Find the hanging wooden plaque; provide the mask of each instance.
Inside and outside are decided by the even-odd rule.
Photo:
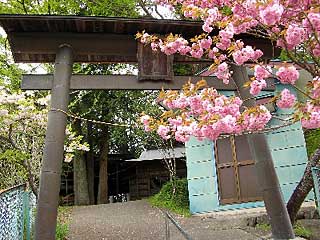
[[[165,80],[169,81],[173,80],[173,55],[166,55],[160,51],[153,51],[150,46],[146,46],[143,44],[138,42],[137,56],[138,62],[138,80]]]

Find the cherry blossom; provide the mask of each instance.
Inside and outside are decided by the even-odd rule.
[[[283,66],[282,68],[281,66],[276,74],[276,75],[279,79],[282,84],[294,84],[299,77],[299,73],[296,68],[295,66],[287,66],[289,67]]]
[[[281,93],[280,95],[280,99],[276,103],[279,108],[289,108],[293,107],[294,103],[295,103],[296,99],[295,95],[291,93],[288,89],[284,89]]]
[[[215,141],[221,134],[239,134],[248,131],[254,131],[263,129],[270,120],[271,116],[270,112],[263,106],[259,106],[247,109],[241,113],[241,108],[243,103],[241,99],[237,97],[227,97],[218,93],[214,88],[207,88],[200,90],[205,84],[204,80],[196,85],[189,83],[185,85],[182,92],[174,91],[168,91],[161,94],[164,100],[163,102],[169,110],[164,112],[160,120],[155,119],[150,116],[143,114],[140,119],[144,126],[151,130],[155,130],[162,138],[167,139],[173,137],[178,141],[185,142],[189,140],[190,136],[195,136],[199,139],[207,138]]]
[[[144,44],[151,44],[152,50],[159,50],[169,55],[174,54],[180,54],[199,59],[205,58],[212,60],[210,71],[219,79],[228,84],[232,76],[230,69],[231,64],[253,68],[253,75],[245,85],[250,87],[251,95],[257,95],[267,86],[267,82],[271,79],[278,79],[275,84],[289,84],[290,88],[302,92],[307,98],[306,102],[298,104],[295,95],[285,88],[274,100],[279,108],[293,108],[296,114],[296,119],[301,120],[303,127],[310,128],[320,127],[320,82],[319,78],[320,68],[320,38],[320,4],[318,0],[272,0],[268,1],[242,0],[156,0],[156,3],[167,6],[172,10],[178,5],[185,17],[195,20],[201,20],[203,33],[191,39],[184,39],[183,36],[170,34],[165,37],[147,35],[139,32],[136,37]],[[235,97],[229,98],[221,95],[215,90],[211,88],[201,89],[195,85],[190,84],[187,92],[170,91],[162,94],[163,103],[171,110],[158,119],[150,116],[144,116],[142,121],[147,131],[157,131],[165,138],[174,137],[179,141],[187,141],[191,135],[195,136],[200,139],[206,138],[214,140],[223,134],[235,134],[263,129],[272,116],[265,107],[261,106],[246,109],[242,107],[242,100]],[[262,39],[268,39],[284,52],[292,62],[281,63],[275,66],[265,64],[263,51],[252,45],[248,45],[245,39],[248,35]],[[296,85],[299,78],[299,68],[304,68],[312,74],[313,80],[309,83],[307,88],[301,90]]]
[[[254,95],[258,95],[261,91],[261,90],[267,86],[267,84],[265,80],[263,79],[259,80],[255,80],[251,83],[250,88],[250,94]]]

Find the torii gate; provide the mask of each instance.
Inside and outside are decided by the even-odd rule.
[[[61,166],[63,158],[65,131],[67,119],[65,114],[53,109],[59,109],[67,111],[70,89],[162,89],[180,89],[185,82],[190,79],[194,83],[203,77],[173,76],[173,63],[186,63],[193,64],[207,61],[177,55],[169,56],[159,53],[153,53],[150,48],[145,48],[135,40],[134,35],[139,31],[145,30],[150,33],[164,35],[171,33],[181,34],[186,38],[202,33],[201,23],[192,21],[93,17],[57,16],[0,15],[0,23],[7,33],[15,62],[32,63],[55,63],[54,75],[24,75],[22,82],[22,90],[51,90],[51,104],[48,116],[48,122],[40,181],[40,188],[37,209],[35,240],[48,240],[55,239],[55,233],[60,184]],[[273,234],[276,239],[288,239],[294,236],[288,215],[284,203],[270,152],[263,134],[256,134],[248,137],[251,151],[256,161],[257,174],[266,207],[272,223]],[[138,63],[139,72],[138,76],[101,75],[97,76],[72,75],[72,66],[74,62],[89,63]],[[243,99],[251,96],[248,91],[242,87],[244,82],[248,81],[248,77],[245,67],[233,67],[235,81],[228,85],[224,85],[214,77],[205,77],[209,85],[219,90],[240,90],[240,94]],[[240,37],[247,43],[263,50],[267,58],[272,56],[273,49],[269,41],[244,35]],[[246,102],[248,106],[255,104],[254,100]]]

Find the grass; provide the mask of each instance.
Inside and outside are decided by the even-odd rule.
[[[191,214],[189,210],[189,201],[188,194],[187,179],[178,179],[180,180],[176,180],[173,182],[168,182],[164,184],[159,193],[153,196],[148,199],[151,205],[161,208],[163,208],[184,216],[190,218]],[[175,192],[173,192],[174,186],[175,183],[176,188]]]
[[[270,224],[262,223],[261,224],[257,224],[256,227],[258,229],[265,231],[271,231],[271,225]]]
[[[294,229],[295,235],[298,236],[303,237],[308,239],[310,238],[312,234],[311,230],[308,229],[299,224],[295,224]]]
[[[56,233],[56,240],[66,240],[69,238],[67,238],[69,231],[69,223],[70,225],[72,207],[59,207],[58,211],[58,215]]]
[[[295,224],[294,227],[294,231],[295,235],[301,237],[309,239],[310,238],[312,234],[311,230],[308,229],[299,224]],[[256,227],[257,228],[264,231],[271,231],[271,227],[270,224],[262,223],[261,224],[257,224]]]

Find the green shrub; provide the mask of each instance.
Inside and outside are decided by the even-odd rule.
[[[57,222],[56,235],[56,240],[66,240],[67,238],[67,236],[69,232],[69,225],[65,223],[64,224],[58,223]]]
[[[61,205],[58,209],[58,214],[56,232],[56,240],[66,240],[69,233],[69,227],[71,219],[71,215],[72,207],[61,207]]]
[[[186,216],[191,216],[189,209],[189,201],[188,190],[187,179],[178,179],[180,180],[175,180],[172,182],[168,182],[164,184],[159,193],[149,198],[149,202],[154,206],[167,209],[179,214]]]
[[[312,233],[310,230],[298,224],[297,223],[294,227],[294,231],[296,236],[303,237],[309,239],[311,237]]]
[[[256,227],[258,229],[265,231],[270,231],[271,229],[271,228],[270,224],[264,223],[259,223],[261,224],[257,224]]]
[[[294,227],[294,231],[295,235],[301,237],[309,239],[311,237],[312,233],[310,230],[304,227],[299,224],[295,224]],[[256,228],[265,231],[271,231],[271,225],[266,223],[256,224]]]
[[[308,157],[310,157],[320,145],[320,129],[314,129],[312,130],[307,130],[305,133],[305,137],[307,149]]]

